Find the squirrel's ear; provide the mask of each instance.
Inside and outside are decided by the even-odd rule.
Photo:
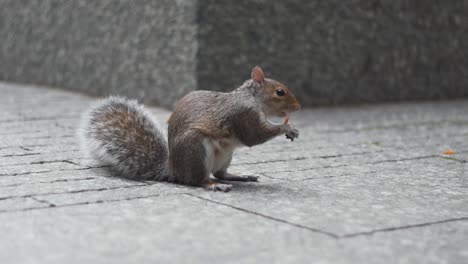
[[[258,83],[262,83],[264,80],[264,74],[262,70],[259,66],[255,66],[252,70],[251,74],[251,78],[256,82]]]

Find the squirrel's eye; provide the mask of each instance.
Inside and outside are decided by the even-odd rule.
[[[276,92],[277,95],[280,96],[285,96],[285,91],[282,89],[277,89]]]

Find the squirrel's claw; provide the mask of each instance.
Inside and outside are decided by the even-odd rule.
[[[298,138],[299,134],[299,131],[295,128],[291,127],[285,134],[287,139],[291,139],[289,140],[294,141],[295,138]]]

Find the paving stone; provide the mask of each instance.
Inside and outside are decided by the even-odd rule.
[[[351,169],[344,169],[341,174],[325,178],[320,175],[317,179],[301,181],[279,181],[266,178],[261,180],[261,184],[235,184],[232,192],[227,194],[203,192],[198,195],[207,199],[282,219],[298,224],[318,229],[339,235],[344,235],[372,230],[441,220],[466,216],[468,211],[468,180],[462,164],[447,160],[445,167],[427,163],[413,162],[400,168],[398,163],[393,163],[394,169],[381,170],[377,167],[375,173],[359,174],[353,174]],[[290,177],[295,178],[295,172],[290,172]]]
[[[0,251],[0,257],[8,263],[81,263],[85,262],[102,263],[126,263],[130,262],[147,263],[161,262],[182,263],[259,263],[361,263],[365,262],[384,263],[397,258],[403,263],[413,263],[421,260],[422,255],[426,263],[462,263],[468,253],[464,244],[468,230],[468,224],[462,221],[433,226],[433,228],[419,227],[365,235],[349,238],[338,239],[298,227],[185,195],[170,195],[122,201],[61,207],[0,214],[2,239],[9,242],[1,245],[4,250]]]
[[[344,262],[353,263],[389,263],[398,258],[398,263],[417,263],[422,261],[425,263],[443,263],[448,264],[455,263],[460,264],[465,263],[468,256],[468,249],[464,246],[468,232],[468,224],[466,220],[456,221],[428,226],[416,227],[407,226],[398,230],[389,230],[355,237],[351,240],[342,240],[340,244],[341,248],[351,258]],[[333,263],[333,261],[324,261],[326,262]]]

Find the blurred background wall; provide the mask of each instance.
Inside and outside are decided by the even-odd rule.
[[[46,85],[89,93],[94,95],[121,94],[137,98],[146,102],[170,107],[175,100],[191,90],[202,89],[230,91],[249,77],[250,69],[255,65],[262,66],[266,74],[283,82],[293,90],[304,105],[333,104],[468,97],[468,0],[437,1],[433,0],[292,0],[285,1],[273,0],[153,0],[0,0],[0,80]]]
[[[23,0],[0,0],[0,80],[39,84],[97,95],[120,94],[140,99],[147,103],[169,106],[176,100],[197,86],[196,78],[197,28],[196,19],[197,1],[185,0]]]

